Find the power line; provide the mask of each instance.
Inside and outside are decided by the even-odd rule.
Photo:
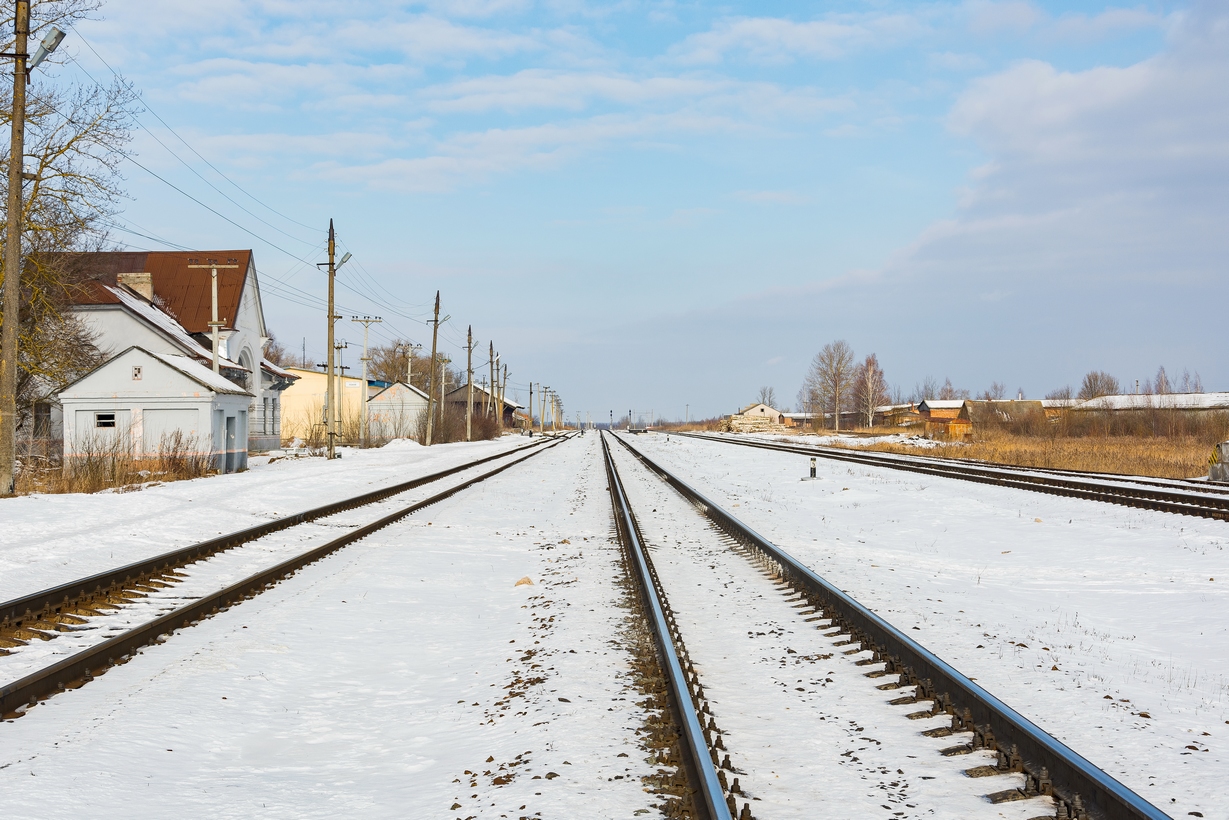
[[[147,100],[142,96],[142,103],[146,109],[151,114],[186,147],[216,173],[243,194],[271,212],[294,224],[304,227],[310,230],[318,230],[312,226],[307,225],[292,218],[284,214],[265,203],[247,191],[221,171],[202,155],[164,120],[149,104]],[[123,82],[123,78],[115,70],[98,52],[86,38],[74,26],[73,31],[90,50],[111,72],[116,78]],[[73,61],[76,64],[89,76],[89,72],[77,61],[70,57]],[[145,131],[152,134],[146,126]],[[243,208],[238,203],[234,203],[238,207]],[[275,226],[269,225],[271,227],[278,230]],[[253,214],[254,218],[261,219]],[[91,76],[91,80],[95,79]],[[98,84],[96,80],[93,81]],[[170,152],[169,148],[166,149]]]

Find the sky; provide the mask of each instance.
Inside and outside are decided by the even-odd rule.
[[[464,362],[466,327],[472,325],[481,366],[492,339],[523,402],[530,381],[553,387],[570,415],[653,411],[666,419],[729,414],[771,385],[783,405],[792,405],[810,362],[823,344],[845,338],[859,357],[875,352],[889,381],[907,393],[929,376],[977,393],[997,381],[1036,399],[1099,368],[1130,384],[1158,370],[1198,372],[1206,389],[1229,389],[1223,313],[1229,294],[1229,9],[1224,4],[979,2],[684,3],[493,0],[412,3],[261,0],[200,2],[111,0],[65,39],[63,64],[48,68],[46,83],[88,83],[120,72],[145,101],[131,149],[145,169],[125,163],[127,199],[111,239],[130,248],[254,248],[269,326],[288,348],[324,356],[324,277],[317,272],[329,219],[352,260],[338,275],[339,337],[362,344],[351,315],[379,315],[372,343],[403,337],[430,346],[430,305],[438,288],[446,316],[440,342],[455,364]]]

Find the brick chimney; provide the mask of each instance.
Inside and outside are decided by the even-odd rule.
[[[117,274],[117,281],[139,294],[149,301],[153,302],[152,274],[145,272],[132,272],[130,273],[121,273]]]

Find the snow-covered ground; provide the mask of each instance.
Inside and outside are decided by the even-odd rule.
[[[265,456],[253,458],[248,472],[162,484],[133,492],[115,493],[34,495],[0,501],[0,600],[5,600],[283,516],[446,469],[471,460],[529,444],[529,438],[508,436],[492,441],[453,444],[427,448],[407,440],[395,440],[383,448],[367,450],[342,449],[343,458],[330,462],[319,458],[279,459],[270,464]]]
[[[610,540],[610,512],[594,434],[563,444],[318,562],[266,593],[171,637],[80,689],[51,698],[17,721],[0,724],[0,815],[6,818],[97,817],[481,817],[620,818],[656,813],[639,777],[653,771],[635,740],[643,716],[629,674],[629,658],[616,641],[625,612],[617,607],[618,550]],[[300,493],[310,493],[330,465],[316,464],[299,472]],[[286,509],[323,500],[285,493]],[[357,470],[348,493],[373,477]],[[391,481],[403,477],[391,464],[379,478]],[[260,509],[255,500],[241,498],[245,510]],[[185,500],[161,508],[182,512]]]
[[[914,631],[921,642],[1172,816],[1229,817],[1223,786],[1229,770],[1229,524],[820,459],[818,481],[799,480],[809,472],[809,457],[673,436],[635,436],[631,442],[776,543],[901,628]]]
[[[867,817],[1004,817],[1022,820],[1054,811],[1048,798],[988,808],[983,795],[1022,786],[1020,774],[970,779],[965,770],[997,762],[989,751],[945,758],[941,749],[969,741],[971,734],[929,739],[920,732],[951,725],[947,716],[914,720],[906,717],[924,706],[903,704],[892,706],[887,701],[913,693],[912,687],[883,692],[875,687],[887,680],[866,678],[867,666],[856,665],[871,654],[834,643],[845,636],[826,637],[810,611],[759,572],[684,499],[615,444],[613,451],[621,478],[727,748],[757,818]]]

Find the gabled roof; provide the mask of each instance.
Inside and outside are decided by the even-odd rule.
[[[141,348],[128,348],[141,350],[160,360],[189,378],[217,393],[250,396],[251,394],[237,385],[191,358],[170,354],[152,353]]]
[[[1161,408],[1170,409],[1229,409],[1229,392],[1211,392],[1207,393],[1133,394],[1104,396],[1086,401],[1076,406],[1074,410],[1116,410]]]
[[[110,286],[95,282],[87,284],[91,302],[78,301],[78,305],[117,305],[168,339],[187,354],[198,359],[212,361],[212,352],[195,340],[178,321],[140,295],[122,285]],[[219,357],[221,366],[230,369],[247,371],[245,367],[224,357]]]
[[[215,393],[246,396],[250,396],[250,393],[190,357],[170,354],[155,353],[139,346],[134,345],[105,361],[60,390],[60,394],[68,392],[76,385],[134,350],[158,360],[211,391]]]
[[[287,370],[282,368],[266,359],[261,358],[260,368],[282,379],[296,380],[300,378]]]
[[[232,327],[239,310],[243,290],[252,262],[252,250],[217,250],[184,252],[94,252],[55,255],[67,258],[78,274],[103,285],[116,286],[118,273],[150,272],[154,295],[189,333],[207,333],[212,310],[211,273],[208,269],[190,269],[189,264],[205,264],[212,259],[220,264],[239,265],[233,269],[218,269],[219,318]],[[106,293],[87,286],[81,289],[78,304],[101,304],[112,303]]]
[[[965,400],[957,399],[948,400],[926,399],[918,405],[919,411],[924,404],[927,409],[958,409],[963,407]]]
[[[466,401],[466,396],[459,394],[467,390],[467,385],[463,384],[445,394],[447,399],[462,401]],[[480,385],[475,383],[473,389],[476,397],[481,394],[494,396],[489,391]],[[524,409],[524,405],[518,403],[509,399],[505,398],[503,403],[508,407],[519,409]]]
[[[761,402],[757,402],[748,406],[740,411],[739,415],[745,415],[753,411],[759,412],[766,416],[770,413],[772,414],[781,415],[781,413],[773,408]],[[757,408],[764,408],[764,411],[756,411]]]
[[[377,398],[387,392],[393,390],[399,386],[407,389],[425,400],[429,400],[428,395],[423,391],[415,386],[406,384],[398,381],[389,385],[370,397],[369,402]]]

